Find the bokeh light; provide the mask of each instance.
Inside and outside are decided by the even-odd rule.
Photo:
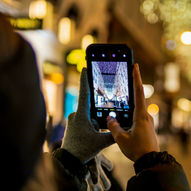
[[[85,35],[82,39],[81,43],[81,47],[83,50],[87,50],[85,49],[91,44],[95,42],[95,40],[93,36],[88,34],[89,35]]]
[[[145,98],[149,98],[153,95],[154,91],[154,87],[152,85],[148,84],[143,84],[143,86]]]
[[[41,19],[45,17],[47,12],[47,4],[45,0],[40,0],[36,1],[32,1],[30,4],[29,9],[29,17],[32,18],[36,18]]]
[[[181,37],[181,42],[186,45],[191,45],[191,32],[189,31],[184,32],[182,33],[180,39]]]
[[[154,104],[150,104],[147,109],[147,112],[151,115],[157,115],[159,113],[159,109],[158,105]]]
[[[182,110],[187,112],[191,112],[191,101],[185,98],[180,98],[177,102],[177,106]]]
[[[71,40],[71,34],[72,22],[69,18],[65,17],[63,18],[59,21],[58,30],[58,38],[61,43],[66,44]]]

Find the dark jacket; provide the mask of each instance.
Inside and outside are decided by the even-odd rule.
[[[166,152],[152,152],[147,154],[146,154],[136,161],[134,165],[136,176],[134,176],[128,181],[127,190],[128,191],[190,191],[189,184],[184,171],[182,167],[175,159],[175,158],[170,155]]]
[[[170,155],[166,152],[152,152],[147,154],[146,154],[136,161],[134,165],[136,175],[131,178],[128,182],[127,187],[127,191],[190,191],[189,184],[183,169],[181,165],[176,162],[175,158]],[[87,165],[82,164],[80,161],[64,149],[58,149],[53,152],[52,156],[56,171],[61,176],[59,177],[62,182],[58,181],[60,186],[60,191],[69,190],[64,188],[63,181],[67,175],[67,177],[72,183],[70,191],[77,190],[83,191],[86,190],[86,186],[85,177],[88,169]]]
[[[36,61],[35,54],[30,44],[18,35],[14,34],[13,30],[5,17],[0,13],[0,24],[1,28],[0,32],[1,40],[4,39],[4,43],[1,42],[1,50],[3,49],[8,50],[11,46],[10,41],[17,41],[17,48],[13,54],[7,53],[6,59],[0,59],[0,128],[1,133],[0,134],[1,155],[0,159],[1,169],[1,187],[7,190],[19,190],[26,182],[33,172],[35,166],[41,154],[46,132],[45,128],[46,122],[46,110],[43,95],[41,91],[38,67]],[[0,58],[3,54],[0,50]]]
[[[56,179],[58,190],[59,191],[85,191],[87,190],[87,186],[85,181],[85,177],[88,171],[88,170],[87,166],[82,163],[81,162],[78,158],[75,157],[64,149],[56,149],[56,150],[52,152],[52,159],[56,175]]]

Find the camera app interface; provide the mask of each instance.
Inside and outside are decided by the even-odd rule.
[[[120,111],[120,110],[129,109],[128,100],[129,102],[129,98],[128,79],[127,62],[123,61],[92,61],[92,69],[93,79],[94,95],[95,107],[98,108],[107,108],[110,110],[109,108],[114,108]]]

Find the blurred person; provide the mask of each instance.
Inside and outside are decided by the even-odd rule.
[[[172,191],[190,191],[189,184],[183,169],[181,165],[175,160],[175,158],[166,152],[160,152],[159,144],[158,143],[154,126],[153,119],[147,112],[144,94],[141,77],[139,69],[138,64],[135,64],[133,71],[134,88],[135,102],[135,108],[132,128],[126,132],[123,128],[122,129],[116,119],[109,116],[107,119],[108,121],[108,126],[116,142],[123,153],[127,158],[135,162],[134,165],[136,175],[131,178],[128,182],[127,187],[127,191]]]
[[[31,174],[42,150],[42,146],[45,135],[45,126],[46,116],[45,105],[39,82],[39,76],[35,60],[35,56],[29,44],[20,37],[20,36],[13,32],[13,29],[7,21],[8,18],[1,14],[0,15],[0,109],[0,119],[1,125],[0,132],[1,157],[0,161],[1,165],[1,187],[6,190],[19,190],[24,185]]]
[[[88,96],[86,96],[85,103],[83,95],[87,95],[87,86],[84,86],[85,89],[81,88],[81,96],[79,104],[78,111],[75,116],[75,121],[70,117],[67,134],[64,138],[62,149],[57,150],[53,153],[43,153],[43,145],[47,135],[46,128],[46,107],[43,96],[41,91],[39,75],[35,54],[30,44],[14,31],[9,22],[7,16],[0,14],[0,104],[1,108],[0,112],[1,130],[1,136],[0,140],[2,156],[1,161],[2,166],[1,169],[1,187],[6,190],[23,191],[29,191],[48,190],[52,191],[65,190],[108,190],[110,186],[110,182],[101,167],[104,166],[109,170],[113,169],[111,163],[98,153],[104,148],[114,143],[111,133],[100,133],[95,129],[93,124],[91,123],[84,107],[86,107],[88,102]],[[92,148],[90,144],[93,139]],[[72,139],[77,135],[76,140]],[[90,164],[90,160],[95,162]],[[80,129],[76,129],[78,125]],[[95,140],[99,140],[98,144]],[[83,78],[86,82],[86,78]]]

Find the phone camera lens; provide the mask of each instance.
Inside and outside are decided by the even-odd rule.
[[[114,54],[112,54],[112,57],[116,57],[116,55]]]

